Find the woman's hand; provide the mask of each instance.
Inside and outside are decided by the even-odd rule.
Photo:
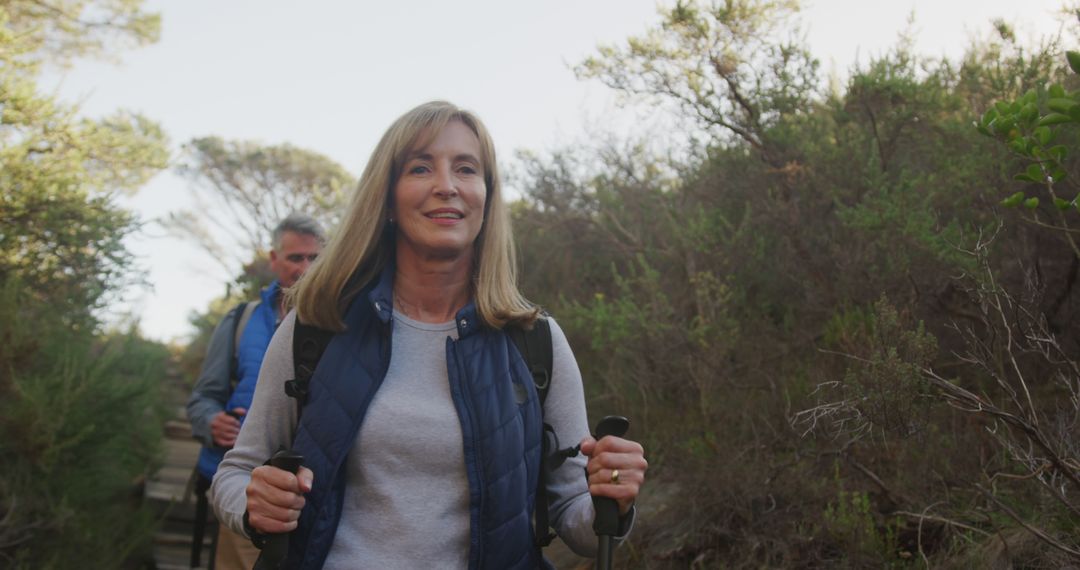
[[[290,532],[296,528],[300,512],[306,502],[303,495],[312,489],[313,471],[303,466],[295,475],[287,471],[266,465],[255,468],[251,473],[251,480],[246,489],[248,518],[248,523],[259,532],[270,534]]]
[[[615,499],[618,504],[620,516],[630,511],[644,481],[648,464],[644,457],[643,447],[636,442],[612,436],[605,436],[598,443],[593,437],[587,437],[581,441],[581,450],[589,459],[586,467],[590,494]]]

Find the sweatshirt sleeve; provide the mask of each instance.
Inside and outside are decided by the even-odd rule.
[[[248,412],[234,447],[226,453],[213,480],[211,498],[217,518],[235,532],[245,535],[242,520],[246,507],[246,490],[253,469],[264,464],[279,448],[290,448],[297,421],[297,402],[284,393],[285,382],[293,378],[292,342],[296,312],[290,312],[283,320],[270,342],[260,370],[251,407]]]
[[[228,312],[212,333],[200,373],[186,407],[187,415],[191,424],[193,436],[200,440],[204,446],[210,447],[214,445],[210,428],[210,423],[214,416],[223,411],[230,395],[230,379],[233,356],[233,338],[234,323],[237,317],[235,309]]]
[[[549,505],[549,515],[556,533],[578,556],[595,557],[598,543],[592,527],[595,513],[585,474],[587,459],[584,454],[567,459],[560,467],[545,472]],[[574,356],[564,333],[553,319],[549,319],[551,324],[553,359],[551,385],[544,407],[544,421],[553,427],[560,448],[574,447],[591,432],[586,412],[582,378]],[[621,540],[629,533],[635,512],[633,508],[621,522]]]

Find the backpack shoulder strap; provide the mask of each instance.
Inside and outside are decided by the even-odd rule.
[[[285,383],[285,391],[288,396],[297,400],[297,415],[298,421],[307,398],[310,381],[316,369],[321,358],[334,334],[333,332],[303,323],[297,317],[295,323],[293,337],[294,378]]]
[[[234,352],[238,351],[239,343],[244,331],[252,316],[254,310],[262,301],[255,301],[242,303],[237,306],[237,319],[234,323]]]
[[[542,316],[535,321],[533,327],[527,330],[517,326],[508,327],[507,332],[524,359],[533,377],[540,403],[542,414],[551,380],[551,373],[553,366],[553,355],[550,324],[546,317]]]
[[[239,380],[238,375],[239,345],[244,331],[251,317],[252,313],[259,302],[243,302],[234,307],[231,312],[233,316],[233,329],[231,339],[233,343],[231,351],[232,355],[230,369],[230,388],[234,390]]]
[[[542,417],[547,395],[549,391],[553,366],[553,351],[550,324],[546,317],[542,316],[534,322],[533,327],[527,330],[517,326],[507,327],[507,332],[524,359],[533,377],[538,397]],[[552,427],[543,421],[542,433],[541,468],[535,496],[534,517],[534,542],[539,549],[549,545],[556,535],[549,531],[549,521],[548,502],[544,474],[546,467],[551,461],[549,457],[559,446]]]

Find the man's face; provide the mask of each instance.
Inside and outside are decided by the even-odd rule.
[[[270,267],[277,277],[281,287],[286,288],[292,286],[300,278],[321,251],[321,245],[315,236],[288,231],[282,233],[280,247],[270,252]]]

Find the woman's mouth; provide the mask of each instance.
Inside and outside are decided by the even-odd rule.
[[[456,210],[446,209],[441,209],[426,213],[425,215],[429,218],[439,220],[458,220],[463,219],[464,215],[462,212]]]

